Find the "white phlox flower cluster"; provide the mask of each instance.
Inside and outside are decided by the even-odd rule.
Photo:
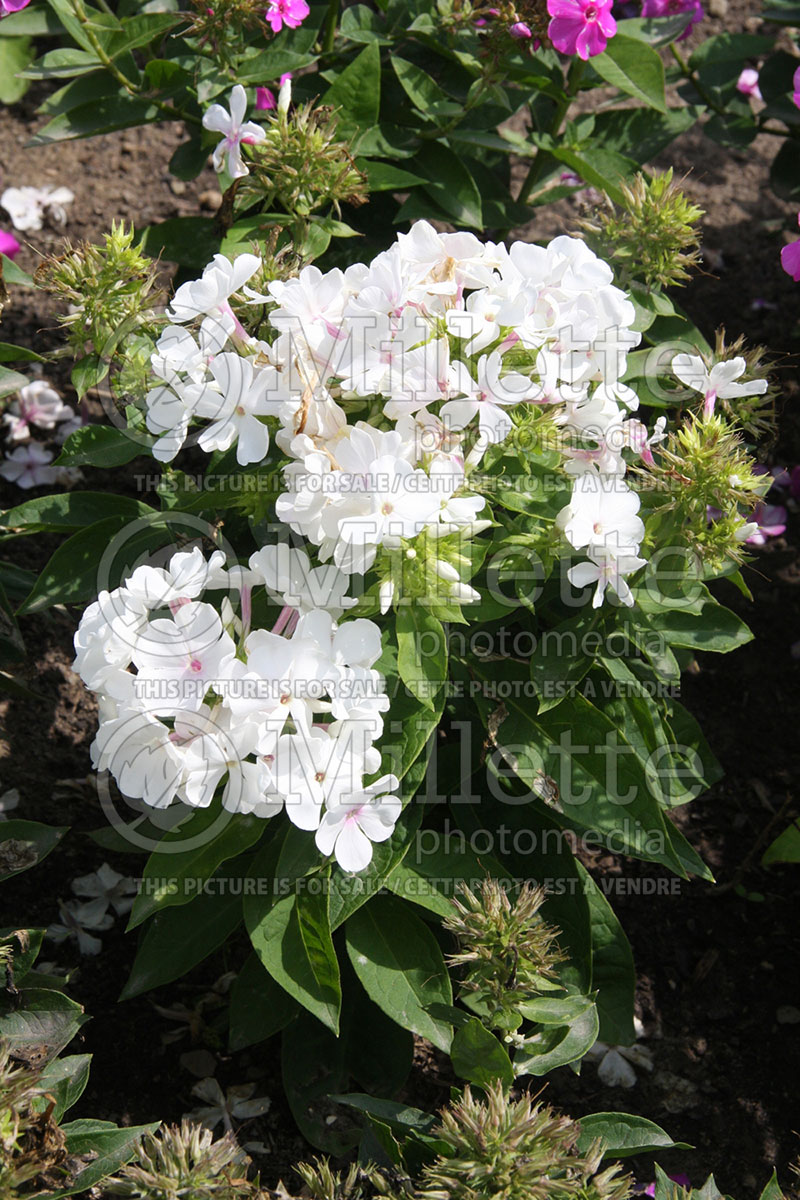
[[[402,809],[395,775],[378,776],[382,757],[377,747],[388,705],[383,677],[374,665],[382,653],[380,631],[373,621],[341,618],[354,601],[345,595],[348,580],[334,565],[312,568],[305,552],[274,544],[253,554],[247,567],[228,566],[221,550],[206,559],[199,547],[174,554],[166,567],[138,566],[120,588],[104,592],[86,609],[75,637],[75,670],[98,697],[100,724],[91,752],[95,768],[110,771],[124,795],[161,809],[178,800],[193,807],[208,807],[220,786],[225,810],[268,818],[283,810],[295,826],[315,833],[317,846],[349,872],[364,869],[372,858],[372,843],[389,839]],[[263,588],[282,607],[272,629],[249,629],[253,589]],[[242,603],[239,618],[228,595],[216,606],[202,599],[206,591],[235,593]]]
[[[275,422],[275,443],[290,461],[283,468],[285,490],[276,501],[277,516],[346,575],[370,570],[381,549],[396,551],[418,537],[465,539],[486,527],[484,498],[470,489],[470,475],[490,447],[506,442],[529,406],[546,406],[560,436],[564,468],[573,480],[572,498],[556,522],[571,547],[587,556],[569,574],[576,586],[596,584],[594,603],[599,606],[609,585],[625,604],[634,602],[625,578],[645,563],[639,554],[644,533],[637,494],[626,484],[627,455],[650,461],[651,446],[663,438],[663,419],[652,434],[630,414],[639,406],[635,393],[622,382],[630,350],[639,343],[633,304],[613,282],[612,270],[580,240],[559,236],[548,245],[483,243],[469,233],[440,233],[422,220],[370,263],[322,272],[312,264],[290,279],[270,282],[264,295],[247,285],[261,265],[256,255],[244,254],[231,263],[218,254],[200,279],[179,287],[151,364],[161,383],[147,395],[148,427],[157,434],[156,457],[169,462],[184,443],[193,422],[199,425],[199,445],[210,451],[235,447],[239,464],[260,463],[267,452],[269,421]],[[267,307],[268,341],[248,336],[230,306],[235,292],[241,301]],[[480,599],[444,556],[441,579],[453,575],[451,597],[460,604]],[[383,609],[392,601],[390,584],[380,588]]]

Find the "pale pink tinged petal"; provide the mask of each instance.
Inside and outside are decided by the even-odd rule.
[[[232,90],[230,100],[230,114],[237,129],[242,126],[247,107],[247,96],[244,87],[238,83]]]
[[[230,128],[231,124],[231,118],[229,113],[219,104],[212,104],[205,113],[202,120],[203,127],[211,131],[226,134]]]

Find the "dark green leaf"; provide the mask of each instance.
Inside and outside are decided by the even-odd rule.
[[[455,1032],[450,1053],[453,1067],[457,1075],[471,1083],[484,1088],[499,1080],[506,1089],[514,1083],[514,1069],[505,1049],[498,1040],[478,1019],[473,1017]]]
[[[452,1004],[452,989],[440,947],[426,925],[403,904],[394,898],[378,896],[351,916],[345,927],[349,957],[358,977],[371,999],[389,1016],[401,1026],[429,1040],[440,1049],[449,1050],[452,1034],[450,1024],[431,1017],[426,1008],[435,1003]]]
[[[622,1158],[641,1153],[649,1153],[668,1148],[689,1149],[685,1143],[675,1143],[664,1130],[652,1122],[634,1114],[626,1113],[600,1112],[588,1114],[580,1119],[580,1133],[577,1147],[578,1153],[586,1153],[594,1141],[599,1138],[604,1142],[604,1155],[608,1158]]]
[[[299,1006],[277,982],[271,977],[262,964],[257,954],[253,952],[249,956],[233,984],[230,992],[229,1035],[229,1047],[231,1051],[237,1051],[265,1040],[285,1027],[300,1011]]]

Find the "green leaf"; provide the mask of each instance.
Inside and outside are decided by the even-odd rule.
[[[24,77],[28,79],[46,79],[63,77],[71,78],[97,69],[102,65],[94,52],[71,47],[62,47],[45,54],[25,70]]]
[[[59,1200],[63,1197],[72,1196],[91,1188],[111,1174],[133,1157],[143,1135],[154,1132],[160,1127],[158,1122],[147,1125],[118,1128],[108,1123],[89,1120],[78,1120],[62,1126],[67,1142],[67,1149],[71,1155],[78,1156],[92,1155],[91,1161],[78,1172],[67,1188],[47,1192],[48,1200]]]
[[[78,394],[78,398],[82,399],[90,389],[96,386],[107,376],[109,369],[109,364],[96,353],[92,353],[80,359],[74,364],[71,374],[71,381]],[[87,426],[83,428],[103,428]]]
[[[26,145],[33,147],[93,136],[118,130],[151,123],[163,119],[163,112],[151,101],[131,97],[127,91],[122,90],[116,95],[107,95],[97,100],[86,102],[57,115],[36,133]]]
[[[108,425],[86,425],[72,433],[65,442],[55,465],[72,467],[87,466],[110,468],[126,464],[142,454],[148,453],[154,438]]]
[[[784,1200],[783,1194],[777,1180],[777,1172],[773,1169],[773,1173],[762,1192],[759,1200]]]
[[[708,652],[725,653],[735,650],[753,639],[753,634],[743,621],[732,611],[713,601],[704,606],[700,614],[675,611],[654,614],[650,618],[650,623],[665,639],[669,644]]]
[[[341,1104],[354,1108],[385,1123],[397,1132],[405,1135],[412,1132],[423,1134],[429,1133],[438,1119],[432,1114],[408,1105],[359,1093],[350,1093],[342,1095],[333,1095],[329,1098]]]
[[[437,104],[449,102],[449,98],[430,75],[414,64],[396,55],[391,55],[391,65],[403,89],[413,105],[418,110],[425,120],[433,119],[430,109]]]
[[[535,716],[527,698],[530,682],[524,679],[525,666],[496,662],[484,666],[478,661],[471,665],[475,676],[486,680],[489,690],[496,679],[505,678],[512,690],[504,702],[506,714],[493,738],[499,752],[488,759],[491,770],[507,780],[505,765],[536,795],[541,791],[543,777],[553,781],[557,811],[579,828],[595,830],[606,837],[613,837],[616,850],[663,864],[683,875],[682,865],[669,844],[664,818],[644,767],[614,722],[581,693],[571,696],[555,709]],[[477,698],[486,724],[498,706]]]
[[[432,1017],[426,1009],[435,1003],[452,1005],[452,990],[449,977],[439,945],[427,926],[403,904],[394,898],[378,896],[350,917],[345,927],[348,955],[358,977],[368,995],[384,1012],[401,1026],[427,1039],[440,1049],[449,1050],[453,1033],[450,1024]]]
[[[0,365],[0,398],[11,394],[17,391],[28,383],[29,379],[20,373]]]
[[[793,863],[800,862],[800,818],[797,819],[772,842],[762,856],[762,865],[766,866],[775,863]]]
[[[0,929],[0,944],[10,945],[13,956],[12,966],[15,984],[18,986],[31,969],[39,953],[45,932],[44,928],[37,928],[20,931],[12,926]],[[19,940],[15,935],[21,932],[27,936],[27,948],[22,950]]]
[[[104,519],[80,530],[60,545],[43,569],[35,585],[18,611],[22,614],[34,613],[56,604],[80,603],[94,598],[102,586],[117,586],[108,579],[101,580],[99,572],[102,556],[113,541],[131,523],[129,516],[122,515]],[[165,524],[156,524],[162,514],[156,513],[153,523],[144,523],[125,542],[124,547],[128,554],[127,562],[119,565],[120,570],[135,561],[134,550],[153,549],[169,541],[171,536]]]
[[[316,1148],[338,1156],[344,1155],[358,1143],[360,1135],[354,1124],[341,1119],[330,1122],[326,1119],[332,1114],[330,1095],[346,1089],[349,1076],[347,1061],[348,1046],[346,1038],[336,1036],[306,1012],[302,1013],[283,1031],[281,1053],[283,1089],[293,1115],[302,1134]]]
[[[298,1005],[280,985],[267,972],[256,953],[252,951],[231,987],[229,1018],[229,1049],[234,1052],[263,1041],[287,1026],[300,1010]]]
[[[138,244],[142,252],[152,257],[159,257],[183,267],[199,270],[205,267],[219,249],[220,237],[212,218],[189,216],[173,218],[143,228]]]
[[[591,65],[604,80],[626,94],[661,112],[666,114],[665,84],[663,63],[657,52],[641,40],[619,33],[610,40],[605,51],[592,57]]]
[[[10,819],[0,823],[0,880],[9,878],[40,863],[55,847],[68,831],[68,827],[53,827],[37,822],[18,819]]]
[[[249,935],[255,950],[268,973],[291,996],[334,1033],[338,1033],[342,999],[339,968],[330,932],[327,895],[304,890],[282,897],[256,920],[258,908],[248,902],[245,913]]]
[[[588,1011],[593,1005],[592,997],[576,994],[552,997],[548,996],[537,997],[520,1005],[519,1010],[522,1016],[538,1024],[565,1026]]]
[[[277,80],[283,74],[298,71],[316,61],[316,55],[282,48],[280,43],[277,39],[269,48],[245,59],[238,68],[236,75],[237,81],[243,84],[262,84]]]
[[[662,18],[630,18],[617,22],[618,35],[620,34],[646,42],[654,46],[665,45],[674,40],[685,30],[692,17],[692,9]]]
[[[384,191],[405,191],[424,182],[420,176],[386,162],[357,159],[355,164],[367,177],[369,193]]]
[[[0,37],[0,103],[10,105],[16,103],[25,93],[29,86],[28,80],[20,74],[28,67],[34,56],[31,39],[27,37],[5,37]]]
[[[81,1054],[56,1059],[47,1065],[39,1077],[38,1086],[56,1101],[52,1116],[56,1122],[60,1122],[65,1112],[74,1105],[83,1093],[88,1082],[90,1066],[92,1056],[88,1054]],[[49,1099],[43,1096],[34,1101],[35,1111],[43,1111],[49,1103]]]
[[[438,140],[436,144],[426,143],[412,161],[412,169],[427,181],[423,186],[425,193],[445,212],[464,225],[477,229],[483,229],[483,216],[480,192],[462,157]]]
[[[72,1039],[78,1031],[90,1018],[84,1015],[82,1007],[60,992],[49,988],[23,988],[21,1006],[13,1009],[11,997],[0,993],[0,1038],[9,1044],[13,1052],[18,1053],[30,1049],[46,1047],[49,1058],[54,1058]]]
[[[597,1039],[599,1027],[597,1008],[593,1006],[563,1029],[558,1027],[546,1027],[546,1035],[541,1035],[543,1039],[542,1046],[537,1048],[537,1052],[527,1054],[523,1051],[514,1056],[514,1069],[516,1075],[527,1074],[540,1077],[560,1066],[566,1065],[583,1057]]]
[[[242,895],[228,886],[204,893],[185,906],[167,909],[155,915],[141,939],[129,977],[120,996],[121,1000],[129,999],[181,977],[225,942],[242,921]],[[223,882],[245,875],[244,867],[228,865],[225,870]]]
[[[649,1153],[668,1148],[689,1149],[687,1144],[674,1142],[664,1130],[654,1123],[637,1115],[626,1113],[601,1112],[589,1114],[580,1118],[580,1132],[577,1147],[578,1153],[586,1153],[595,1139],[601,1139],[604,1144],[604,1155],[608,1158],[623,1158],[642,1153]]]
[[[45,359],[32,350],[0,341],[0,363],[7,362],[28,361],[45,362]]]
[[[76,530],[108,517],[117,516],[131,520],[154,514],[155,510],[143,502],[124,496],[106,492],[70,492],[39,497],[25,502],[0,514],[0,528],[23,532],[27,534],[45,531]]]
[[[633,1020],[636,976],[631,948],[623,930],[607,899],[581,864],[577,863],[590,911],[592,938],[592,989],[597,992],[596,1002],[600,1022],[598,1037],[611,1045],[631,1045],[635,1039]]]
[[[0,279],[4,279],[6,284],[14,284],[25,287],[35,287],[33,278],[19,267],[9,258],[4,254],[0,254]]]
[[[340,110],[338,118],[338,131],[342,137],[352,138],[369,130],[377,124],[380,104],[380,90],[381,74],[380,49],[376,42],[365,48],[338,76],[322,97],[322,103]]]
[[[446,682],[447,674],[447,650],[445,634],[441,623],[421,606],[414,604],[400,607],[397,614],[398,668],[400,677],[415,697],[428,708],[434,708],[433,699]]]
[[[455,1032],[450,1053],[453,1067],[457,1075],[480,1087],[487,1087],[498,1080],[507,1088],[514,1083],[514,1069],[506,1051],[497,1038],[474,1016]]]
[[[148,859],[142,874],[141,888],[135,900],[127,927],[129,932],[153,914],[169,907],[185,905],[197,897],[199,885],[215,874],[220,865],[250,848],[265,832],[264,820],[254,816],[227,812],[217,801],[207,808],[194,810],[177,828],[168,831]]]
[[[125,52],[129,52],[148,44],[165,34],[183,19],[179,13],[163,11],[159,12],[144,12],[124,18],[122,22],[123,29],[111,37],[105,45],[106,52],[111,59],[115,59]]]

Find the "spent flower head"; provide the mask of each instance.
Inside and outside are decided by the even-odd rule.
[[[349,143],[339,138],[337,119],[332,109],[309,102],[294,109],[290,116],[282,108],[279,100],[277,112],[264,118],[265,138],[252,148],[249,177],[239,182],[236,195],[236,208],[246,208],[261,200],[267,208],[280,208],[293,215],[304,217],[330,203],[338,213],[341,203],[360,204],[366,201],[366,180],[355,165]]]
[[[620,184],[624,204],[617,207],[606,194],[605,206],[583,220],[578,232],[596,251],[612,258],[625,278],[642,281],[648,288],[669,286],[685,281],[700,258],[698,223],[704,214],[702,209],[690,201],[673,180],[672,168],[649,179],[638,173],[631,184]]]
[[[655,465],[647,470],[649,483],[660,499],[655,512],[671,514],[701,558],[713,566],[719,566],[728,558],[739,561],[743,558],[743,543],[756,527],[747,523],[746,513],[751,512],[768,486],[768,480],[754,472],[756,463],[747,451],[740,433],[721,416],[715,413],[710,415],[692,415],[659,446]]]
[[[249,1160],[230,1132],[215,1140],[212,1130],[185,1120],[179,1126],[167,1126],[144,1136],[133,1161],[122,1168],[117,1175],[103,1184],[105,1191],[142,1200],[181,1200],[187,1196],[195,1200],[235,1200],[257,1193],[245,1176]]]
[[[526,882],[513,902],[504,888],[495,879],[487,878],[482,884],[477,895],[464,884],[459,899],[453,899],[454,914],[443,921],[446,928],[455,935],[460,949],[448,958],[449,965],[462,969],[461,994],[468,1006],[478,1009],[493,1028],[516,1029],[523,1020],[518,1007],[544,990],[552,990],[556,967],[566,958],[557,946],[558,930],[544,921],[539,912],[546,898],[545,890]]]
[[[468,1085],[461,1099],[441,1112],[439,1121],[430,1135],[448,1148],[423,1169],[414,1200],[519,1200],[625,1200],[632,1195],[631,1179],[616,1165],[598,1173],[603,1149],[597,1143],[582,1155],[577,1150],[580,1124],[526,1095],[513,1101],[498,1082],[487,1087],[485,1098],[474,1098]]]
[[[117,347],[126,333],[151,323],[157,264],[133,245],[134,229],[116,221],[100,245],[85,242],[74,246],[68,243],[64,254],[46,258],[36,271],[36,282],[46,290],[68,302],[69,311],[59,319],[66,330],[69,343],[76,352],[84,353],[91,347],[99,354],[107,352],[111,344]]]

